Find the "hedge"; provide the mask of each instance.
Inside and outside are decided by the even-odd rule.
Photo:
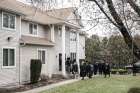
[[[31,84],[36,83],[38,82],[41,72],[42,64],[41,60],[36,59],[32,59],[30,65],[30,82]]]

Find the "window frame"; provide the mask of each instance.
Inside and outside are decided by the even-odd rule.
[[[45,63],[42,63],[42,65],[48,64],[47,63],[47,49],[38,48],[37,51],[37,57],[39,60],[39,51],[45,51]]]
[[[8,12],[2,11],[2,29],[12,31],[16,31],[16,22],[17,18],[16,20],[16,15]],[[3,21],[4,14],[7,14],[15,17],[15,28],[13,29],[9,27],[8,28],[6,26],[5,28],[3,24],[4,22],[3,23],[4,19]],[[7,25],[9,26],[9,24]],[[9,21],[9,20],[8,19],[8,21]]]
[[[6,69],[11,68],[15,68],[16,66],[16,47],[2,47],[2,68]],[[15,54],[14,59],[14,66],[4,66],[4,64],[3,60],[4,62],[3,58],[4,54],[3,56],[3,49],[14,49],[14,56]],[[8,63],[9,63],[9,62],[8,61]]]
[[[29,34],[30,36],[34,36],[38,37],[38,24],[37,23],[29,22],[28,24],[28,28]],[[30,34],[30,24],[34,25],[32,26],[36,25],[37,27],[37,34]],[[34,28],[33,31],[34,33]]]

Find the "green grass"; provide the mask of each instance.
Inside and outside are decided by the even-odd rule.
[[[110,78],[104,78],[100,76],[101,77],[96,77],[92,79],[84,80],[79,81],[75,83],[66,85],[60,87],[54,88],[56,89],[51,89],[41,93],[140,93],[140,76],[132,77],[134,76],[129,76],[125,75],[127,76],[113,76]]]

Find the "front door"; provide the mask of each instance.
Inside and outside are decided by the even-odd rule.
[[[62,71],[62,55],[63,54],[59,53],[59,71]]]

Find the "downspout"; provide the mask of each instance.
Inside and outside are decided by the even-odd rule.
[[[20,44],[21,34],[21,15],[19,19],[20,19],[20,24],[19,22],[20,27],[19,30],[20,28],[19,35],[19,86],[21,83],[21,74],[20,76],[21,72],[21,48]]]

